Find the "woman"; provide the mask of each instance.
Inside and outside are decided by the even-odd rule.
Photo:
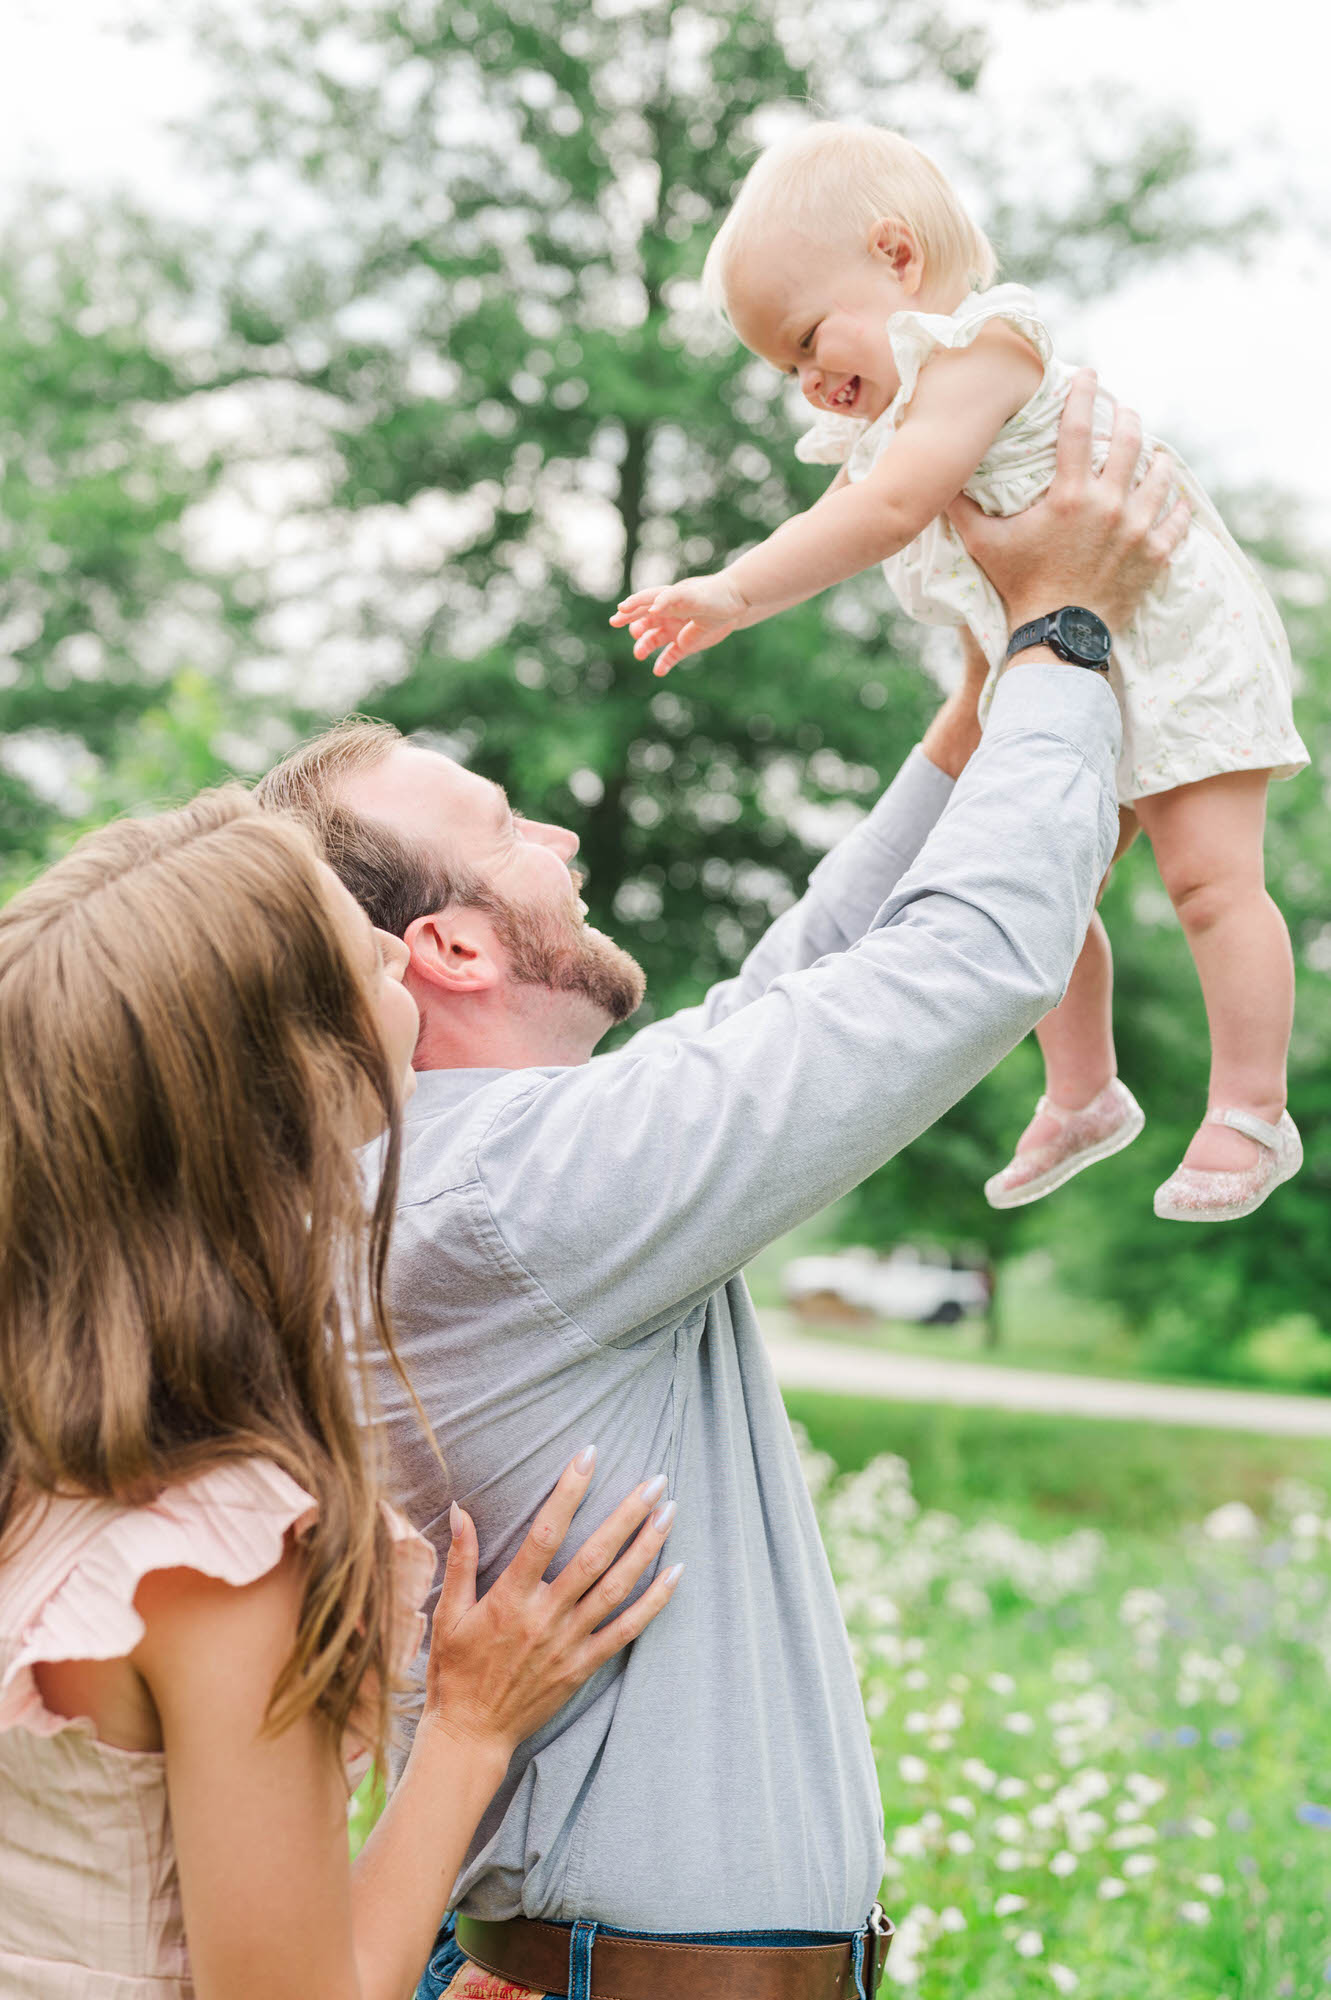
[[[433,1553],[384,1503],[359,1441],[352,1378],[366,1333],[390,1346],[382,1277],[416,1022],[400,941],[375,933],[300,830],[223,791],[161,818],[102,828],[0,913],[0,1599],[0,1986],[10,2000],[296,2000],[399,2000],[414,1987],[472,1832],[516,1745],[658,1612],[679,1577],[674,1569],[598,1631],[656,1558],[673,1514],[654,1480],[625,1501],[552,1585],[541,1581],[592,1475],[590,1449],[569,1467],[510,1568],[478,1605],[474,1529],[460,1509],[433,1629],[425,1714],[401,1783],[353,1870],[346,1843],[347,1778],[385,1748],[392,1686],[418,1645]],[[385,1165],[369,1216],[356,1148],[386,1129]]]

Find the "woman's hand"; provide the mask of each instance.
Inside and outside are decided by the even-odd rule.
[[[639,591],[624,599],[610,619],[612,626],[627,626],[634,639],[634,657],[641,661],[658,648],[663,648],[652,672],[661,677],[682,659],[721,642],[744,623],[752,606],[723,570],[715,575],[686,578],[673,585]]]
[[[500,1744],[508,1752],[550,1718],[588,1677],[643,1631],[669,1600],[683,1568],[679,1564],[659,1575],[633,1605],[605,1624],[659,1554],[674,1518],[674,1502],[663,1503],[664,1477],[643,1483],[591,1534],[552,1583],[543,1579],[591,1482],[595,1456],[590,1448],[571,1463],[537,1516],[518,1554],[478,1602],[476,1595],[478,1540],[472,1519],[455,1503],[451,1516],[452,1542],[433,1624],[422,1730],[439,1729],[456,1739]]]

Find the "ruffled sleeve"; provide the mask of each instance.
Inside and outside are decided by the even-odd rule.
[[[984,327],[999,319],[1011,325],[1027,339],[1047,369],[1054,350],[1048,330],[1040,318],[1033,295],[1023,286],[1008,284],[970,295],[953,314],[931,314],[908,310],[894,314],[887,323],[888,336],[900,378],[900,389],[891,407],[898,417],[913,395],[923,366],[940,349],[956,351],[970,346]]]
[[[20,1543],[15,1560],[28,1577],[21,1629],[8,1635],[12,1644],[0,1680],[0,1729],[20,1726],[44,1736],[79,1725],[44,1708],[33,1673],[35,1664],[76,1659],[118,1659],[134,1651],[145,1629],[133,1602],[142,1578],[155,1571],[183,1567],[237,1586],[257,1580],[280,1562],[287,1532],[304,1533],[317,1515],[316,1501],[281,1469],[266,1460],[254,1459],[223,1465],[166,1488],[151,1505],[131,1509],[96,1500],[52,1500],[31,1531],[31,1546]],[[42,1562],[58,1549],[58,1560]]]
[[[830,412],[819,412],[812,426],[796,441],[795,454],[801,462],[824,465],[841,465],[846,461],[867,427],[867,420],[836,415]]]

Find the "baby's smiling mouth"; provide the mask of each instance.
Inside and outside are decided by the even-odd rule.
[[[826,398],[828,408],[844,412],[849,411],[857,400],[860,388],[860,377],[854,374],[844,382],[835,393]]]

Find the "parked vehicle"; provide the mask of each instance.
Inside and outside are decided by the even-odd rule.
[[[789,1306],[804,1317],[853,1321],[892,1319],[931,1325],[954,1324],[968,1314],[984,1314],[989,1304],[991,1284],[987,1271],[967,1266],[958,1268],[943,1259],[928,1257],[912,1246],[902,1244],[883,1257],[866,1248],[854,1247],[840,1252],[803,1256],[792,1261],[782,1272],[782,1286]]]

